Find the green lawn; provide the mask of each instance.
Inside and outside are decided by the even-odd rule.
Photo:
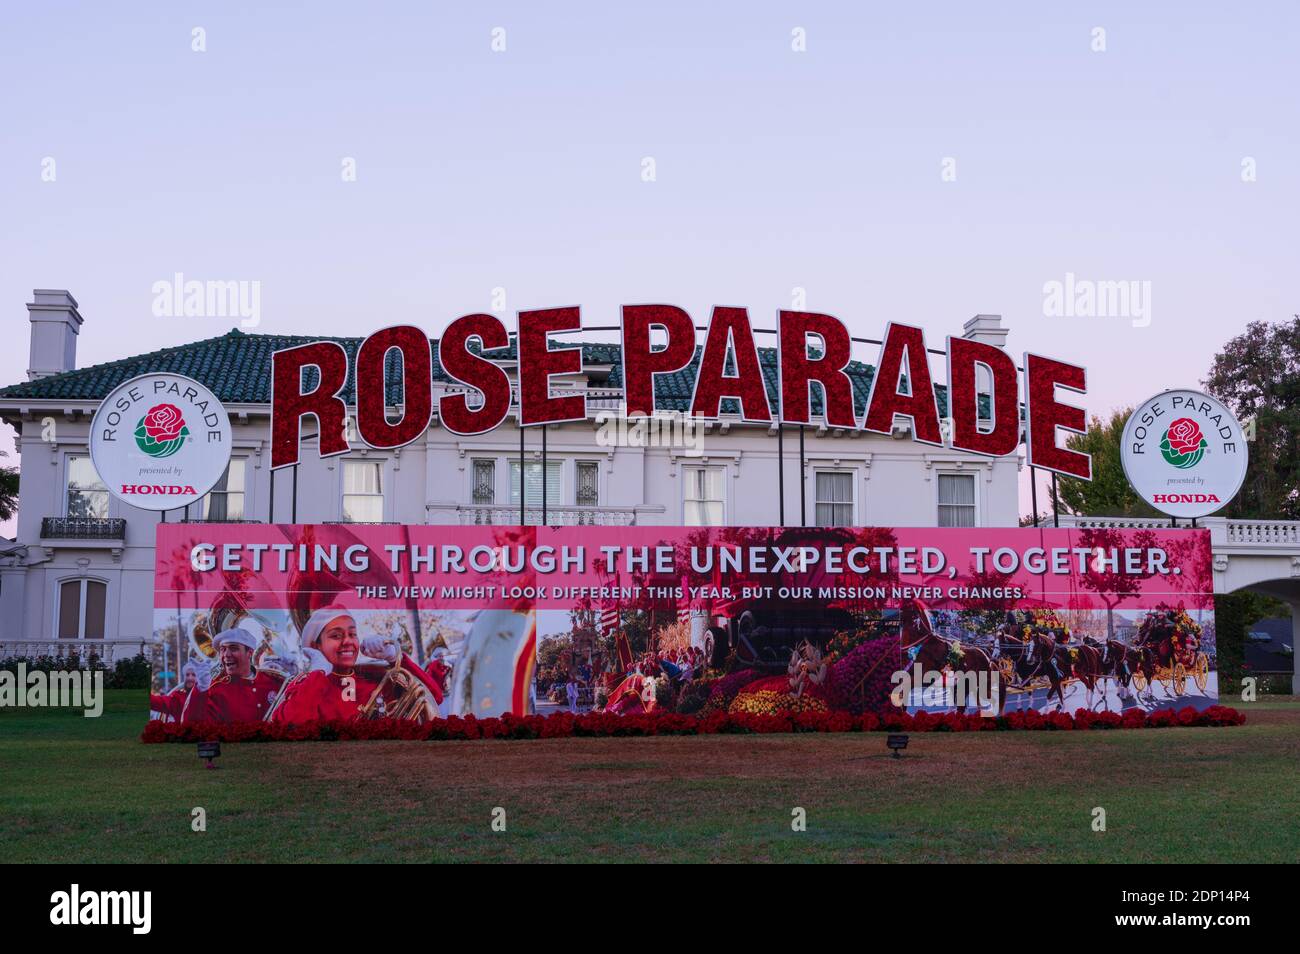
[[[1210,862],[1296,861],[1300,853],[1300,701],[1287,697],[1249,706],[1246,727],[1076,733],[916,734],[904,759],[889,759],[880,734],[760,736],[451,743],[319,743],[226,745],[217,771],[205,770],[192,745],[143,745],[137,741],[146,704],[143,692],[115,692],[99,720],[60,710],[0,710],[0,841],[10,862],[152,861],[711,860],[857,860]],[[207,811],[207,832],[191,832],[191,811],[198,805]],[[807,812],[807,832],[791,831],[792,808]],[[1092,808],[1106,809],[1107,832],[1092,831]],[[492,810],[506,809],[506,832],[491,830]]]

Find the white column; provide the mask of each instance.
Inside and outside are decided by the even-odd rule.
[[[1295,647],[1296,634],[1300,632],[1300,602],[1294,602],[1289,604],[1291,608],[1292,618],[1292,646]],[[1293,695],[1300,694],[1300,666],[1296,666],[1295,659],[1293,652],[1293,671],[1291,691]]]

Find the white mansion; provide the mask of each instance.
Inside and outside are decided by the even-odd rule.
[[[302,464],[272,474],[269,464],[270,355],[312,338],[239,332],[85,368],[76,367],[76,345],[84,323],[76,302],[67,291],[37,290],[28,308],[30,323],[30,380],[0,389],[0,417],[14,429],[22,467],[16,540],[0,542],[0,657],[20,643],[107,639],[133,651],[152,633],[154,537],[159,514],[127,506],[109,494],[88,459],[88,425],[99,403],[115,385],[145,372],[170,371],[203,381],[223,401],[232,419],[234,456],[224,480],[199,504],[162,514],[167,521],[378,522],[425,524],[543,523],[555,524],[772,525],[786,525],[1017,526],[1019,456],[994,460],[913,442],[901,430],[893,438],[818,426],[777,428],[723,420],[709,425],[636,428],[619,421],[621,366],[617,344],[584,343],[583,372],[553,385],[585,389],[597,420],[526,430],[523,441],[512,422],[485,436],[458,437],[433,422],[421,440],[393,452],[376,452],[357,442],[348,455],[321,461],[306,438]],[[667,413],[686,409],[694,368],[656,381],[656,403]],[[999,317],[980,315],[965,323],[965,336],[1003,346],[1007,333]],[[859,413],[868,393],[872,368],[858,363],[851,367]],[[776,386],[775,354],[763,348],[759,355],[772,394]],[[513,347],[488,354],[513,374]],[[452,387],[435,360],[435,394]],[[361,339],[337,339],[351,354]]]

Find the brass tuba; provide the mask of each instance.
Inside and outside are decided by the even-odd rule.
[[[397,648],[396,660],[383,667],[383,675],[371,696],[358,711],[358,719],[392,718],[423,723],[438,716],[437,701],[432,688],[433,675],[417,669],[410,668],[403,663],[407,658],[403,647],[409,643],[409,636],[404,625],[399,624],[402,630],[401,638],[395,640]]]
[[[423,680],[402,666],[400,656],[398,662],[389,668],[368,700],[358,711],[358,719],[389,718],[424,723],[437,716],[437,704],[430,690]],[[397,696],[394,700],[385,700],[385,692],[391,688],[396,688]]]
[[[212,642],[212,633],[210,615],[205,612],[197,612],[193,618],[189,632],[189,640],[193,652],[206,659],[211,660],[215,658],[216,652]]]
[[[270,622],[250,610],[237,593],[227,589],[217,596],[209,610],[195,614],[189,633],[191,647],[195,653],[210,660],[216,658],[215,637],[222,632],[237,627],[247,619],[257,623],[263,634],[262,644],[255,652],[253,663],[255,669],[260,668],[261,659],[269,649],[275,629]]]

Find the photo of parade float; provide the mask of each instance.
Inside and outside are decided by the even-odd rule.
[[[656,712],[702,715],[717,712],[776,715],[809,712],[980,712],[989,716],[1024,710],[1075,712],[1207,708],[1218,702],[1213,600],[1192,590],[1153,600],[1119,577],[1088,572],[1075,581],[1086,597],[1063,595],[1059,606],[1037,597],[983,596],[997,587],[969,587],[974,596],[945,600],[941,606],[916,599],[865,598],[856,590],[844,599],[797,599],[748,595],[734,578],[728,599],[691,599],[689,580],[675,587],[676,598],[575,605],[572,609],[538,611],[537,710],[629,714]],[[810,569],[783,579],[785,592],[821,592],[827,581],[818,569]],[[824,545],[841,530],[784,530],[773,543]],[[889,528],[850,531],[873,546],[893,538]],[[671,580],[660,580],[659,593],[674,591]]]
[[[1023,710],[1051,711],[1207,708],[1218,702],[1213,613],[1191,613],[1174,606],[1116,612],[1115,630],[1107,634],[1105,614],[1093,611],[1017,610],[998,615],[911,606],[874,612],[856,624],[819,638],[817,626],[791,616],[785,645],[779,645],[768,628],[749,623],[717,665],[711,665],[717,645],[727,637],[728,621],[689,617],[656,624],[654,612],[626,611],[602,633],[598,619],[574,622],[563,610],[541,611],[536,712],[602,712],[624,715],[659,711],[700,715],[718,712],[778,715],[805,712],[884,712],[901,706],[910,712],[985,711],[992,715]],[[763,641],[768,657],[789,651],[783,660],[759,658],[750,636]]]

